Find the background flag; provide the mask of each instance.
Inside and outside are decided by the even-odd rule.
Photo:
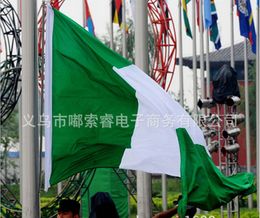
[[[61,4],[59,0],[52,0],[51,3],[52,7],[53,7],[58,10],[60,9]]]
[[[205,28],[208,29],[209,29],[212,23],[211,10],[211,1],[209,0],[204,0],[204,16]]]
[[[188,17],[187,4],[191,1],[189,0],[182,0],[183,12],[184,21],[185,25],[186,33],[188,36],[192,38],[192,35],[189,21]]]
[[[60,12],[49,7],[47,14],[46,47],[45,102],[45,115],[52,118],[49,127],[45,125],[45,142],[46,150],[45,163],[46,189],[50,184],[54,184],[77,173],[91,168],[118,167],[124,169],[138,170],[151,173],[158,173],[181,177],[183,199],[181,203],[180,215],[184,218],[186,203],[193,203],[194,198],[199,200],[198,208],[207,208],[208,204],[212,210],[218,204],[218,194],[212,185],[216,183],[215,179],[219,177],[221,186],[216,190],[221,192],[221,202],[225,203],[230,197],[254,191],[253,177],[246,173],[240,177],[247,178],[238,183],[237,176],[225,178],[218,169],[212,167],[214,164],[205,149],[206,144],[202,131],[186,111],[175,101],[153,80],[146,74],[138,68],[100,42],[83,28]],[[237,182],[237,189],[232,186]],[[159,122],[148,122],[152,119]],[[196,161],[199,155],[201,161]]]
[[[239,18],[240,30],[240,34],[245,37],[249,39],[252,48],[252,52],[256,53],[256,35],[253,18],[253,14],[252,12],[250,0],[236,0],[237,10],[237,14]]]
[[[115,23],[119,24],[120,29],[122,26],[121,27],[122,21],[122,0],[112,0],[112,22]]]
[[[210,40],[214,43],[215,47],[217,50],[221,48],[221,44],[219,32],[218,28],[218,24],[217,23],[218,17],[214,1],[215,0],[211,0],[211,11],[212,23],[210,27]]]
[[[90,33],[93,35],[95,35],[94,26],[93,22],[89,8],[87,0],[84,0],[85,11],[86,15],[86,21],[85,25]]]
[[[199,28],[198,28],[200,32],[200,1],[201,0],[196,0],[196,5],[197,11],[196,9],[197,15],[197,25]],[[202,23],[202,29],[204,32],[204,26]]]

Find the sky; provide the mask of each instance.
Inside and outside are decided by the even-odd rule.
[[[101,39],[103,35],[108,35],[109,30],[110,14],[110,0],[88,0],[89,7],[92,17],[94,23],[96,36]],[[218,24],[221,38],[222,48],[230,46],[230,0],[215,0],[216,7],[218,14]],[[83,23],[83,14],[82,7],[83,5],[82,0],[66,0],[62,6],[61,11],[68,16],[77,22],[82,25]],[[188,68],[184,67],[184,97],[188,103],[188,105],[191,109],[193,106],[192,93],[193,87],[192,76],[193,72]],[[192,56],[192,40],[186,36],[184,28],[184,23],[182,23],[183,39],[183,56]],[[178,34],[178,7],[177,0],[168,0],[168,5],[173,18],[176,31],[176,34]],[[243,41],[244,38],[240,36],[238,18],[236,15],[236,7],[234,7],[234,42],[237,43]],[[179,91],[179,80],[178,67],[176,67],[173,80],[171,87],[171,91],[177,95]],[[126,0],[127,18],[133,19],[130,4],[130,0]],[[256,19],[256,0],[251,0],[251,3],[254,19]],[[188,5],[188,14],[191,25],[192,19],[191,1]],[[197,28],[197,54],[199,54],[199,34]],[[210,51],[215,51],[214,46],[212,42],[210,42]],[[17,0],[8,0],[16,7]],[[117,25],[114,25],[115,32],[118,29]],[[40,6],[41,1],[38,0],[38,6]],[[201,79],[198,78],[198,84]],[[199,77],[199,70],[198,72],[198,77]]]

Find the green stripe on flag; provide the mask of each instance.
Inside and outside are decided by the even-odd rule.
[[[118,167],[125,148],[129,148],[131,143],[131,137],[133,133],[135,122],[131,122],[133,115],[137,113],[138,103],[135,94],[135,90],[116,73],[112,69],[113,66],[120,68],[130,64],[128,61],[109,49],[92,36],[80,26],[70,19],[62,14],[58,11],[54,10],[53,44],[52,81],[52,147],[52,172],[50,182],[53,184],[74,174],[88,168],[103,167]],[[128,127],[126,128],[116,124],[116,117],[127,120]],[[111,118],[113,118],[111,125],[105,126],[103,121]]]
[[[219,169],[215,165],[203,146],[193,143],[186,129],[181,128],[176,130],[180,146],[181,156],[181,176],[182,198],[178,205],[178,212],[181,217],[184,217],[187,205],[191,205],[207,211],[209,211],[219,207],[229,202],[238,195],[247,195],[256,191],[254,184],[254,175],[251,173],[239,173],[235,175],[227,177],[223,175]]]

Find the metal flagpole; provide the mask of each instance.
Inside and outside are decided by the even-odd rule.
[[[135,15],[135,52],[136,56],[135,60],[135,64],[145,72],[148,72],[148,48],[147,44],[148,38],[148,31],[147,0],[136,0]],[[151,175],[137,170],[137,208],[138,218],[148,218],[152,217],[151,208]]]
[[[20,176],[19,174],[20,180],[20,202],[22,202],[22,170],[22,99],[21,95],[18,102],[18,106],[19,122],[19,165],[20,163],[19,168]],[[21,16],[21,0],[17,0],[17,8],[18,16],[21,22],[22,17]],[[19,90],[21,87],[21,83],[19,83]],[[21,80],[21,76],[20,74],[20,78]]]
[[[113,51],[114,49],[113,34],[113,17],[112,6],[112,2],[115,0],[111,0],[110,3],[110,12],[111,16],[110,23],[110,47]]]
[[[180,0],[179,0],[178,9],[178,24],[179,22],[178,31],[178,43],[179,61],[179,75],[180,91],[179,89],[180,97],[180,103],[183,107],[184,105],[184,98],[183,81],[183,57],[182,40],[182,9],[181,5],[182,1]]]
[[[208,97],[209,99],[210,95],[210,68],[209,53],[209,30],[206,30],[206,97]]]
[[[231,30],[230,28],[231,33],[230,36],[231,36],[230,41],[231,39],[231,62],[230,64],[232,68],[235,68],[234,53],[234,31],[233,16],[233,8],[234,4],[233,1],[235,0],[230,0],[230,18],[231,28],[230,26]]]
[[[260,212],[260,172],[259,174],[260,168],[260,159],[259,161],[260,155],[260,150],[259,145],[260,139],[259,141],[260,133],[260,129],[259,125],[260,121],[260,92],[259,94],[260,88],[259,90],[260,84],[260,74],[259,76],[260,70],[260,65],[259,61],[260,57],[260,36],[259,38],[260,30],[260,12],[259,0],[258,0],[257,13],[257,47],[256,66],[256,94],[257,98],[256,100],[257,104],[256,108],[257,107],[256,111],[257,117],[256,129],[257,131],[256,135],[257,137],[256,149],[257,149],[256,155],[257,163],[256,171],[257,177],[257,204],[258,212]]]
[[[244,78],[245,96],[245,116],[246,134],[246,156],[247,172],[251,172],[251,156],[250,139],[250,126],[249,107],[249,103],[248,84],[248,59],[247,44],[247,40],[245,37],[244,42]],[[252,195],[249,195],[248,198],[248,207],[251,208],[253,207]]]
[[[204,99],[205,97],[205,90],[204,73],[204,46],[203,29],[203,15],[202,11],[203,7],[203,0],[199,0],[199,20],[200,40],[200,68],[201,86],[201,98]],[[203,108],[203,113],[205,113],[205,111]]]
[[[122,53],[123,57],[127,58],[127,53],[126,38],[126,27],[127,29],[126,24],[126,5],[125,7],[126,1],[124,0],[122,0],[122,18],[123,22],[122,31]]]
[[[197,109],[197,66],[196,49],[196,3],[195,1],[197,0],[192,0],[192,24],[193,22],[192,28],[193,46],[193,87],[194,107],[193,112],[194,117],[196,117],[198,112]]]
[[[23,44],[22,49],[22,107],[23,120],[22,141],[23,148],[22,163],[22,179],[23,183],[22,188],[22,218],[33,218],[40,217],[38,183],[38,160],[39,156],[38,139],[38,108],[37,69],[37,19],[36,13],[37,9],[36,1],[32,0],[25,0],[22,4],[22,40]]]
[[[86,11],[85,0],[82,0],[82,5],[83,19],[82,23],[84,28],[86,27]]]

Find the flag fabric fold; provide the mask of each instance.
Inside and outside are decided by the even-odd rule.
[[[211,11],[212,23],[210,27],[210,40],[214,43],[215,49],[219,50],[221,47],[221,43],[219,31],[217,22],[218,18],[218,17],[215,5],[214,0],[211,0]]]
[[[239,18],[240,31],[240,35],[246,37],[250,42],[252,50],[252,52],[256,54],[256,34],[253,17],[250,0],[236,0],[237,10],[237,14]]]
[[[107,47],[78,24],[58,11],[48,7],[47,13],[45,77],[44,110],[45,116],[50,118],[49,126],[45,124],[45,145],[46,149],[45,164],[45,189],[79,172],[92,168],[103,168],[118,167],[122,169],[138,170],[150,173],[161,173],[178,177],[183,176],[183,166],[188,162],[180,160],[184,155],[185,149],[179,144],[184,140],[180,138],[179,128],[184,128],[187,133],[196,146],[205,147],[206,145],[202,131],[186,111],[175,101],[154,81],[137,67]],[[186,178],[191,179],[184,175],[182,182],[187,184]],[[189,201],[190,194],[188,191],[188,201],[183,201],[182,205]],[[206,198],[206,202],[200,202],[201,206],[208,203]],[[233,189],[233,195],[238,194]],[[211,161],[209,155],[207,161]],[[194,194],[198,193],[194,189]]]
[[[194,144],[187,131],[182,128],[177,129],[177,134],[180,146],[181,156],[181,179],[182,197],[178,205],[178,214],[182,217],[184,217],[186,210],[186,204],[191,205],[204,210],[209,211],[219,207],[229,202],[238,195],[247,195],[256,191],[254,184],[254,175],[251,173],[239,173],[235,175],[227,177],[223,175],[219,169],[215,165],[203,146],[196,144]]]
[[[85,12],[85,16],[86,20],[85,21],[85,25],[83,26],[87,27],[88,31],[93,35],[95,35],[94,26],[94,25],[91,15],[88,4],[87,0],[84,0]]]
[[[189,21],[188,16],[187,4],[191,1],[189,0],[182,0],[183,14],[185,27],[186,31],[186,35],[190,37],[191,38],[192,38],[192,34]]]

